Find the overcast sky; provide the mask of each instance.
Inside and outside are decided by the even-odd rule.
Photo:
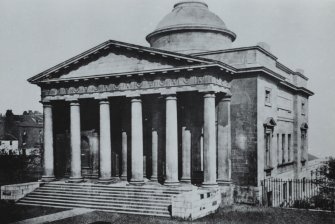
[[[31,109],[42,111],[39,88],[28,83],[26,79],[38,73],[109,39],[117,40],[147,46],[145,36],[153,30],[164,15],[170,12],[176,0],[52,0],[0,0],[0,113],[5,113],[6,109],[11,108],[16,113],[21,113],[25,110]],[[305,74],[310,78],[308,86],[315,94],[310,100],[310,124],[309,134],[310,152],[318,156],[335,155],[335,0],[207,0],[210,10],[220,16],[229,28],[237,34],[237,39],[234,43],[234,47],[250,46],[262,41],[270,44],[272,53],[276,55],[280,61],[292,69],[301,68],[305,70]]]

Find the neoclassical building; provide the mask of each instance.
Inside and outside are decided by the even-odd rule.
[[[308,97],[314,94],[307,88],[307,78],[301,68],[294,71],[279,62],[266,43],[261,43],[248,47],[236,47],[232,45],[236,36],[216,14],[210,12],[206,3],[199,1],[185,1],[175,4],[173,11],[161,20],[155,30],[146,37],[151,47],[142,46],[111,40],[107,41],[51,68],[29,79],[30,83],[38,85],[41,89],[41,100],[44,110],[44,182],[64,178],[71,182],[80,182],[87,178],[95,179],[99,182],[127,181],[131,184],[143,184],[149,180],[166,185],[177,185],[181,182],[205,186],[229,185],[258,187],[262,179],[275,177],[299,178],[300,171],[306,167],[308,144]]]

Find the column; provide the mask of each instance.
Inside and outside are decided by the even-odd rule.
[[[190,109],[188,101],[191,98],[186,97],[183,103],[184,105],[183,113],[182,136],[182,174],[181,181],[183,182],[190,183],[191,181],[191,136],[190,123],[191,125],[190,118],[191,114],[190,113]]]
[[[205,187],[209,187],[217,185],[216,180],[216,136],[215,129],[216,131],[215,124],[215,93],[206,93],[204,96],[204,153],[204,181],[202,185]]]
[[[111,167],[112,163],[111,156],[111,138],[110,117],[110,104],[108,100],[109,99],[103,99],[99,101],[100,113],[100,175],[99,182],[103,182],[103,183],[112,181],[111,180]]]
[[[44,161],[44,172],[42,177],[42,181],[50,181],[55,180],[54,173],[54,158],[53,137],[53,132],[52,109],[52,105],[49,103],[45,103],[43,104],[44,124],[44,153],[43,157]]]
[[[151,146],[152,152],[152,174],[150,180],[154,182],[158,182],[158,156],[159,140],[160,142],[159,135],[159,130],[161,115],[159,105],[159,100],[155,95],[153,100],[151,109],[152,127],[152,142]]]
[[[217,182],[220,184],[231,184],[231,124],[230,111],[231,95],[225,95],[218,104],[217,125],[218,155],[218,178]]]
[[[178,177],[178,140],[177,117],[177,100],[176,95],[170,95],[166,96],[166,179],[164,184],[167,185],[175,185],[179,184]]]
[[[83,179],[81,175],[81,142],[80,115],[80,105],[78,101],[73,101],[71,102],[70,103],[70,123],[71,151],[71,169],[70,182],[81,182]]]
[[[142,102],[140,97],[136,97],[131,99],[131,172],[132,176],[130,182],[132,184],[142,184],[144,183],[143,174],[143,134],[142,111]]]
[[[122,130],[122,169],[121,180],[126,181],[127,181],[127,147],[128,149],[127,144],[128,139],[127,135],[127,132],[124,130]]]

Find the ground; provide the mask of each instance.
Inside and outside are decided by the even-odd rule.
[[[237,224],[246,223],[257,223],[261,224],[268,223],[275,224],[280,223],[311,224],[315,223],[320,224],[326,223],[335,224],[335,213],[333,212],[314,211],[290,209],[272,208],[257,207],[244,205],[235,205],[231,207],[222,208],[215,214],[197,220],[192,223],[207,223]],[[56,221],[49,223],[56,224],[80,223],[84,224],[113,223],[118,223],[122,224],[127,223],[143,223],[147,224],[154,223],[166,224],[175,223],[188,223],[190,222],[175,219],[146,216],[129,215],[95,211],[93,211],[88,213]],[[64,209],[24,206],[10,205],[2,203],[0,217],[1,223],[7,223],[45,215],[66,210]]]

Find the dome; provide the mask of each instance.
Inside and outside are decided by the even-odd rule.
[[[158,25],[154,31],[148,35],[146,39],[150,43],[152,47],[168,50],[189,53],[212,50],[216,50],[230,48],[232,42],[235,40],[236,36],[232,31],[228,30],[225,24],[220,17],[209,11],[207,4],[201,1],[183,1],[174,5],[174,9],[160,21]]]

